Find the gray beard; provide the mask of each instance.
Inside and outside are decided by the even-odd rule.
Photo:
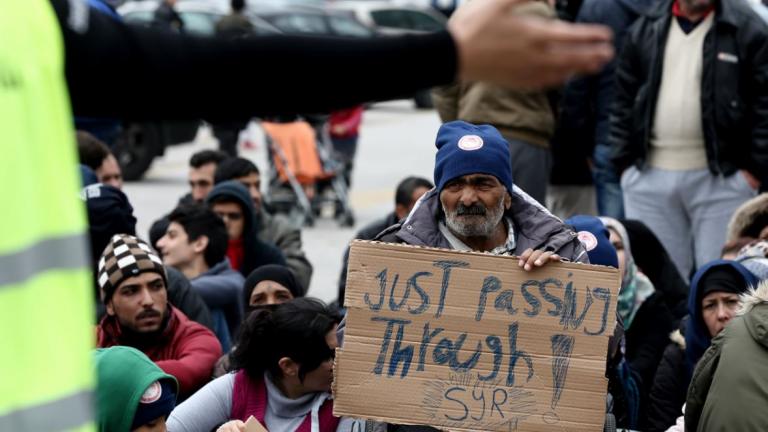
[[[464,237],[490,237],[504,216],[504,201],[502,198],[496,208],[487,208],[484,216],[458,216],[457,211],[449,212],[443,205],[443,210],[446,216],[446,225],[450,231],[459,236]],[[483,218],[480,222],[476,220]]]

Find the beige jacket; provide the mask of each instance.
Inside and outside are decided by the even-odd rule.
[[[545,91],[520,91],[510,90],[494,85],[481,82],[466,82],[435,88],[432,93],[434,104],[443,122],[461,120],[476,124],[489,124],[495,127],[507,138],[516,139],[547,148],[555,127],[555,119]],[[535,1],[519,6],[520,13],[539,16],[553,20],[556,12],[544,1]]]

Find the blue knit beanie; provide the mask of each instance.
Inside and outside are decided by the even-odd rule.
[[[167,418],[171,412],[175,408],[177,396],[177,387],[176,382],[166,379],[155,381],[147,387],[140,399],[132,421],[131,430],[137,429],[158,418],[162,417]]]
[[[582,215],[576,215],[566,220],[565,223],[571,225],[578,234],[578,238],[586,250],[591,264],[608,266],[618,268],[618,260],[616,251],[610,241],[610,235],[608,230],[600,219],[594,216]]]
[[[512,184],[511,160],[508,143],[494,127],[487,125],[475,125],[462,121],[453,121],[442,125],[438,132],[436,140],[437,151],[434,172],[434,182],[439,193],[449,181],[468,174],[486,174],[495,176],[507,189],[511,194]]]

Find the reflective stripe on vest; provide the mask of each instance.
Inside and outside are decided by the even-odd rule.
[[[92,390],[94,381],[91,351],[93,347],[93,290],[86,252],[84,207],[77,194],[80,189],[70,106],[64,79],[63,43],[58,23],[48,0],[4,1],[0,14],[0,198],[0,362],[0,431],[22,431],[93,430]]]

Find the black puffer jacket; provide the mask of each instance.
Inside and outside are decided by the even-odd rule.
[[[662,293],[667,307],[672,314],[674,326],[678,325],[680,320],[687,314],[687,306],[689,291],[688,285],[682,277],[663,246],[653,232],[642,221],[625,219],[620,221],[625,228],[629,237],[635,263],[651,282],[656,290]]]
[[[665,431],[675,423],[677,418],[682,415],[682,408],[685,402],[688,385],[684,336],[687,318],[681,321],[680,328],[670,336],[671,341],[666,348],[656,371],[656,375],[649,396],[649,406],[647,412],[648,423],[647,428],[648,432]]]
[[[653,382],[657,367],[662,358],[664,350],[669,340],[668,336],[674,329],[672,316],[667,307],[662,292],[657,291],[646,299],[638,310],[629,329],[625,329],[626,347],[626,358],[632,371],[634,372],[640,394],[640,409],[638,423],[638,430],[646,430],[648,399],[648,395]]]
[[[171,267],[166,267],[166,271],[168,279],[167,293],[169,302],[184,313],[190,319],[203,325],[213,331],[214,327],[210,312],[203,299],[199,294],[192,289],[189,280],[179,271]]]
[[[729,175],[740,169],[745,169],[766,184],[768,180],[768,42],[768,25],[745,0],[718,0],[714,24],[704,40],[701,88],[702,122],[709,168],[712,173]],[[610,117],[610,140],[612,144],[614,164],[620,171],[635,163],[641,169],[647,157],[661,78],[665,45],[671,21],[671,0],[664,0],[657,8],[637,20],[631,29],[618,61],[616,76],[616,93]]]

